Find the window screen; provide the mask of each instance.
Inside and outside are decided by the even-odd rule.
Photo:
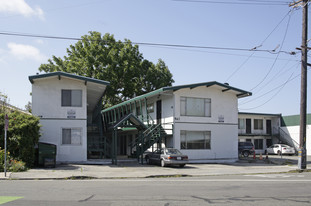
[[[209,131],[186,131],[182,130],[180,134],[181,142],[181,149],[211,149],[211,132]]]
[[[210,117],[211,115],[211,99],[207,98],[195,98],[185,97],[181,97],[180,102],[180,111],[182,116],[193,116]]]
[[[263,128],[263,120],[261,119],[254,119],[254,129],[257,130],[262,130]]]
[[[82,129],[80,128],[63,128],[62,131],[62,144],[71,145],[81,145],[82,143],[81,139],[82,137]]]
[[[61,97],[61,102],[62,106],[80,107],[82,106],[82,90],[62,90]]]

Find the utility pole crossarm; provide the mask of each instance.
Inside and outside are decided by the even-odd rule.
[[[303,0],[300,0],[296,2],[294,0],[294,2],[289,4],[289,7],[295,7],[293,8],[300,6],[301,6],[301,5],[303,2]]]

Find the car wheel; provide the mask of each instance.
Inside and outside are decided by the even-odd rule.
[[[268,151],[266,149],[265,152],[266,156],[268,153]]]
[[[279,149],[277,152],[277,155],[281,155],[281,151]]]
[[[249,156],[249,152],[248,151],[244,151],[243,154],[244,157],[248,157]]]
[[[146,157],[145,159],[147,164],[150,164],[150,160],[149,157]]]
[[[165,163],[163,159],[161,161],[161,167],[165,167]]]
[[[179,165],[180,168],[182,168],[186,165],[184,164]]]

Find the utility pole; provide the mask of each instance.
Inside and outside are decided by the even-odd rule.
[[[302,15],[302,39],[301,50],[302,54],[301,59],[301,88],[300,111],[300,127],[299,140],[298,161],[298,170],[302,170],[306,169],[307,156],[306,155],[306,133],[307,101],[307,65],[308,67],[307,59],[307,55],[308,49],[307,45],[308,31],[308,4],[309,0],[300,0],[300,1],[292,3],[288,6],[292,6],[296,7],[299,3],[303,8]]]

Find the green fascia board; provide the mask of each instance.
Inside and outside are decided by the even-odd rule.
[[[264,113],[256,113],[242,112],[238,112],[239,115],[252,115],[265,116],[280,117],[282,116],[282,114],[278,114]]]
[[[104,113],[112,110],[122,106],[127,105],[136,101],[139,101],[149,97],[157,95],[163,92],[164,91],[162,87],[161,89],[156,90],[143,95],[138,96],[126,101],[119,104],[113,106],[106,109],[102,110],[102,114]]]
[[[230,85],[220,83],[216,81],[211,81],[213,82],[206,82],[202,83],[190,84],[178,86],[174,86],[164,87],[159,89],[137,97],[131,99],[119,104],[113,106],[104,110],[102,110],[102,113],[104,113],[112,110],[122,106],[127,105],[133,102],[142,100],[143,99],[160,94],[166,91],[172,91],[174,92],[181,89],[185,89],[188,88],[193,89],[197,87],[204,86],[209,87],[214,85],[218,85],[219,86],[224,87],[225,90],[231,90],[241,93],[236,95],[238,98],[252,95],[252,93],[247,91],[243,90],[233,87],[229,86]]]
[[[281,125],[282,127],[295,126],[300,126],[300,115],[292,115],[288,116],[283,116],[281,119]],[[307,114],[307,115],[306,122],[307,120],[307,125],[311,125],[311,113],[309,114]]]
[[[29,81],[32,83],[34,83],[34,80],[39,79],[50,77],[57,76],[63,76],[67,77],[84,81],[89,82],[91,82],[104,85],[110,85],[110,82],[101,80],[88,77],[81,76],[69,73],[58,71],[59,72],[54,72],[43,74],[41,74],[29,76]]]
[[[241,93],[237,95],[238,99],[240,97],[248,96],[251,96],[252,94],[253,93],[243,90],[234,87],[228,86],[230,85],[220,83],[216,81],[211,81],[213,82],[208,82],[192,84],[178,86],[166,87],[163,88],[163,91],[170,90],[176,91],[182,89],[188,88],[193,89],[197,87],[204,86],[209,87],[214,85],[218,85],[219,86],[224,87],[224,88],[223,92],[231,90]]]

